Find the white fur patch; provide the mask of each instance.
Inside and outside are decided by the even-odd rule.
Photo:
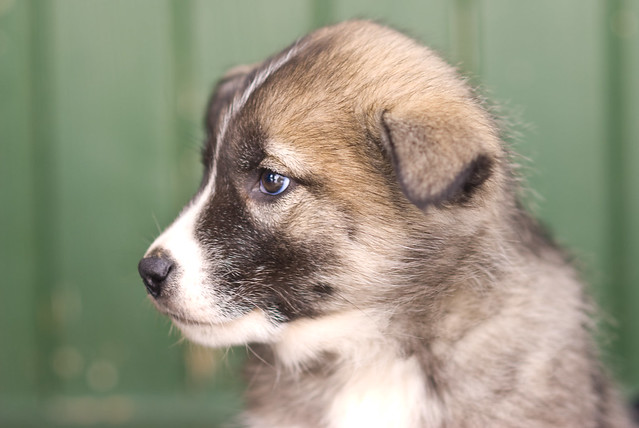
[[[147,251],[145,257],[154,251],[160,249],[169,253],[176,263],[180,272],[179,295],[195,297],[200,291],[204,276],[204,262],[201,249],[195,237],[196,221],[213,189],[213,180],[210,180],[206,187],[191,204],[186,206],[175,221],[154,241]]]
[[[323,352],[328,351],[347,356],[351,360],[367,360],[370,356],[371,351],[367,343],[378,343],[384,339],[380,331],[378,322],[364,311],[355,310],[314,319],[302,319],[287,323],[279,335],[275,349],[279,360],[286,366],[293,368],[302,366],[307,362],[316,358]],[[361,349],[365,350],[365,354],[359,354]]]
[[[439,401],[428,388],[418,362],[414,357],[406,358],[399,356],[395,341],[383,334],[385,319],[374,318],[374,313],[357,310],[314,319],[303,319],[283,325],[276,337],[274,348],[280,361],[291,370],[303,370],[304,364],[320,356],[322,352],[328,351],[338,355],[340,370],[334,375],[335,393],[331,398],[331,404],[325,417],[327,426],[333,428],[358,427],[399,427],[406,428],[426,426],[439,426],[443,418]]]
[[[195,236],[196,224],[199,213],[204,209],[206,202],[212,195],[215,181],[212,175],[207,185],[199,195],[188,205],[184,209],[173,223],[157,238],[147,251],[146,256],[159,249],[170,254],[176,265],[177,283],[173,291],[171,311],[184,318],[204,323],[221,324],[232,320],[228,313],[220,309],[220,303],[224,301],[224,296],[216,295],[214,287],[206,283],[205,260],[200,246]]]
[[[332,428],[362,427],[373,428],[401,427],[406,428],[419,427],[423,426],[425,420],[423,412],[428,402],[424,379],[417,361],[414,357],[407,359],[399,359],[395,356],[385,355],[372,363],[361,367],[354,367],[346,383],[335,396],[326,416],[328,426]]]

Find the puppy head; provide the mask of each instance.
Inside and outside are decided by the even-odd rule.
[[[154,303],[192,340],[214,346],[256,342],[276,343],[287,328],[299,321],[319,320],[354,309],[363,310],[385,303],[399,288],[406,294],[435,290],[443,269],[442,260],[449,256],[454,239],[473,234],[492,202],[502,191],[502,150],[490,118],[455,72],[428,49],[389,29],[367,22],[349,22],[317,31],[260,65],[234,71],[219,84],[209,104],[206,120],[208,136],[203,153],[204,174],[200,189],[174,222],[153,243],[138,267]]]

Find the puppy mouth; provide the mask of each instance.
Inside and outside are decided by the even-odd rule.
[[[251,342],[262,343],[269,343],[275,339],[281,327],[269,320],[264,312],[258,309],[253,310],[246,314],[231,319],[227,318],[218,318],[203,320],[165,309],[161,313],[169,318],[174,324],[190,340],[205,346],[215,347],[240,345]]]
[[[161,310],[161,313],[169,318],[173,322],[179,326],[188,327],[205,327],[209,328],[220,327],[225,327],[240,319],[244,317],[228,319],[200,320],[192,318],[179,314],[174,313],[169,310]]]

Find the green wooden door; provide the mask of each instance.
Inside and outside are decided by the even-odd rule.
[[[267,0],[259,1],[149,0],[0,0],[0,426],[217,426],[239,410],[242,387],[238,367],[246,350],[210,351],[183,342],[147,300],[136,270],[137,260],[162,227],[167,226],[199,183],[200,121],[212,84],[231,66],[260,60],[317,26],[353,17],[379,18],[433,46],[464,71],[515,121],[513,144],[529,159],[524,170],[539,197],[528,197],[537,212],[579,259],[606,313],[617,321],[609,359],[631,394],[639,393],[639,314],[633,307],[639,303],[639,171],[632,162],[639,162],[639,1],[543,0],[533,2],[446,0]]]

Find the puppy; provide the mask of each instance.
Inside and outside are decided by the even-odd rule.
[[[631,426],[620,399],[600,366],[591,336],[590,306],[576,272],[517,201],[517,185],[495,121],[462,78],[433,52],[399,33],[374,23],[355,21],[320,29],[258,65],[235,70],[219,83],[206,113],[207,138],[203,152],[204,173],[200,188],[172,225],[155,240],[138,266],[153,303],[191,340],[212,347],[250,344],[255,353],[248,366],[249,384],[245,425],[259,427],[616,427]]]

